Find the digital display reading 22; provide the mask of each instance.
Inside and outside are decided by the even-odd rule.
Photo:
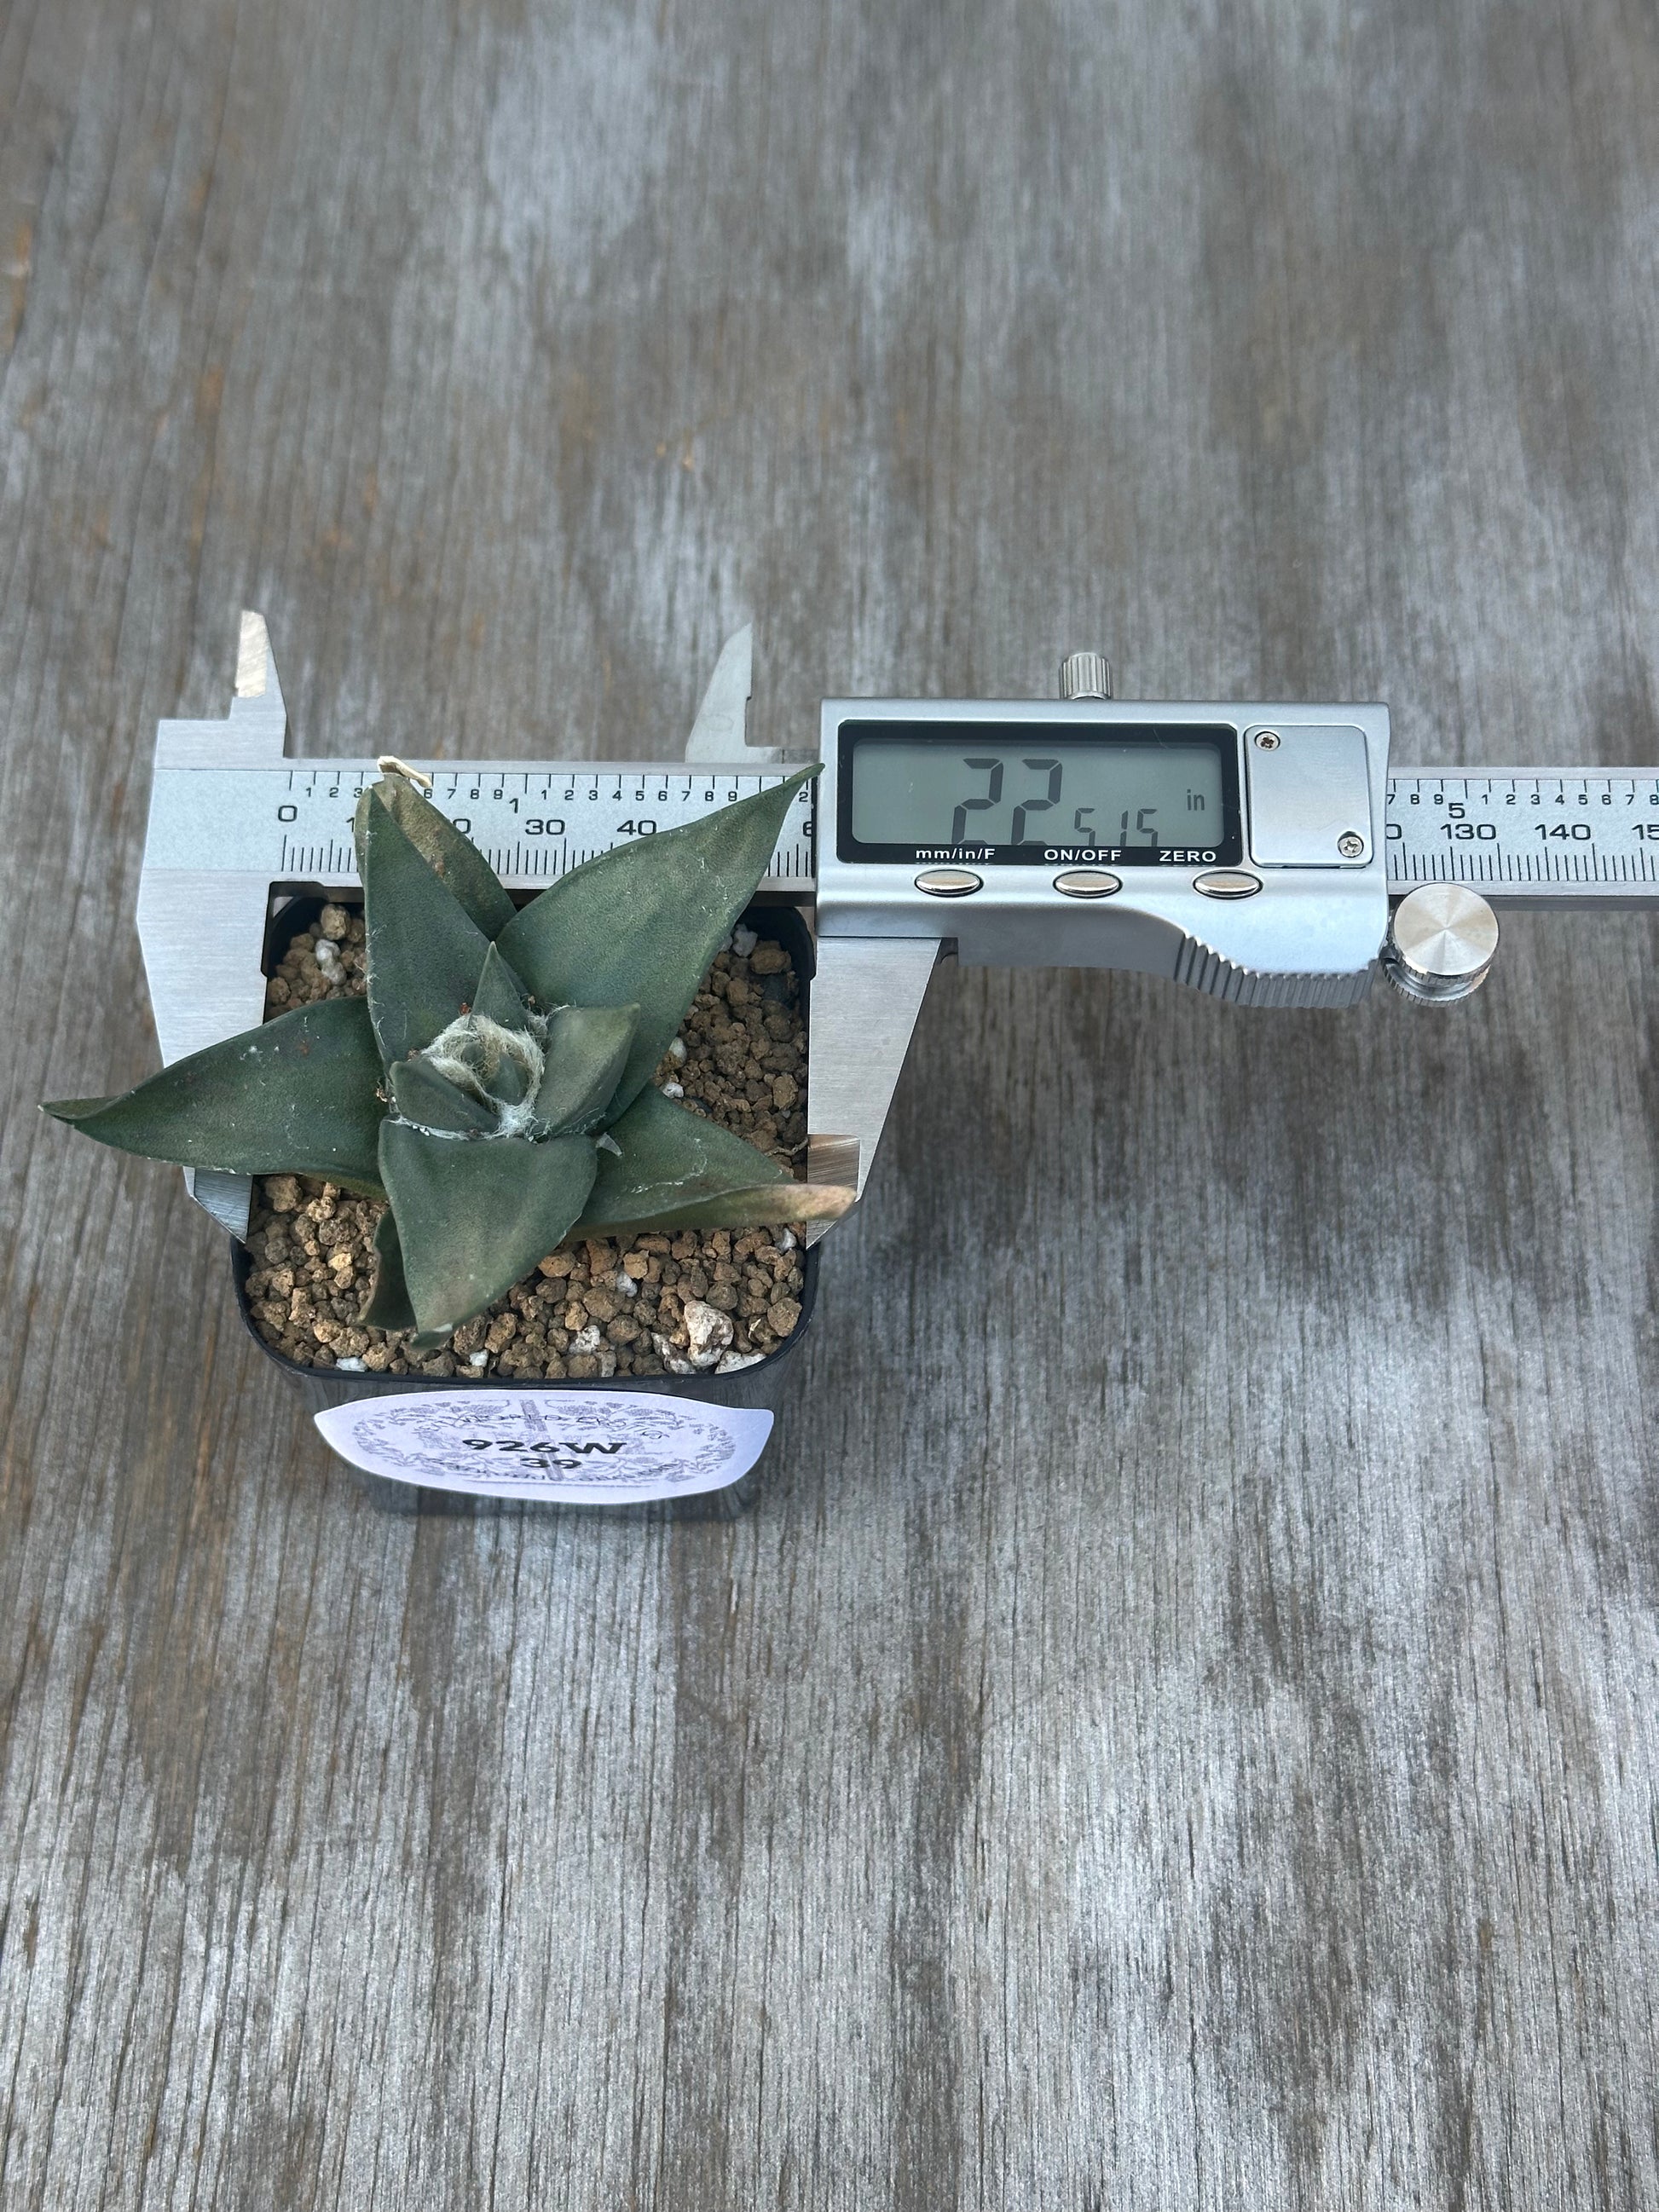
[[[867,722],[841,725],[839,849],[842,859],[916,862],[955,860],[1020,865],[1097,861],[1133,866],[1233,864],[1241,859],[1236,732],[1231,728],[1189,726],[1079,730],[1077,725]]]

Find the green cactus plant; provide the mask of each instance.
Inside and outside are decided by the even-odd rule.
[[[401,773],[389,773],[362,793],[355,822],[368,950],[368,995],[312,1003],[179,1061],[119,1097],[53,1101],[44,1109],[103,1144],[185,1166],[257,1174],[301,1173],[386,1200],[365,1323],[412,1332],[411,1350],[430,1349],[510,1288],[571,1233],[622,1237],[647,1230],[748,1228],[837,1218],[854,1200],[851,1190],[799,1182],[746,1141],[663,1096],[649,1081],[716,952],[752,896],[804,772],[679,830],[621,846],[572,871],[520,910],[479,853]]]

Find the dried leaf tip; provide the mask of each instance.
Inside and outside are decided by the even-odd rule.
[[[406,763],[398,757],[388,754],[377,757],[376,765],[382,775],[398,775],[423,793],[429,793],[434,787],[434,779],[430,774]]]

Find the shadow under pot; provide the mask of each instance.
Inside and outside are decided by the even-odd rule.
[[[233,1274],[239,1310],[254,1342],[297,1387],[329,1445],[380,1507],[395,1512],[477,1511],[491,1501],[523,1502],[637,1519],[735,1517],[756,1499],[764,1476],[761,1462],[788,1370],[813,1315],[818,1279],[818,1249],[804,1249],[799,1316],[787,1338],[752,1364],[726,1372],[623,1374],[579,1380],[379,1373],[308,1366],[287,1356],[267,1340],[254,1317],[249,1285],[255,1264],[246,1245],[233,1247]],[[782,947],[791,963],[804,1036],[814,962],[811,934],[793,907],[756,904],[741,925]],[[264,968],[272,975],[297,936],[315,927],[325,903],[348,904],[301,891],[274,910],[267,927]]]

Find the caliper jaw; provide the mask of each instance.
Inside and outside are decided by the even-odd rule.
[[[826,938],[819,934],[811,1001],[808,1071],[808,1176],[813,1182],[853,1187],[862,1196],[932,974],[943,949],[939,939]]]
[[[265,1003],[262,956],[270,886],[264,874],[186,869],[164,865],[156,846],[155,789],[153,784],[150,823],[137,900],[137,926],[161,1057],[167,1065],[259,1024]],[[160,722],[155,757],[155,771],[230,766],[264,766],[285,757],[287,714],[264,619],[256,611],[241,613],[234,693],[228,719]],[[183,1173],[191,1195],[239,1241],[246,1237],[251,1200],[251,1178],[216,1170],[185,1169]]]

